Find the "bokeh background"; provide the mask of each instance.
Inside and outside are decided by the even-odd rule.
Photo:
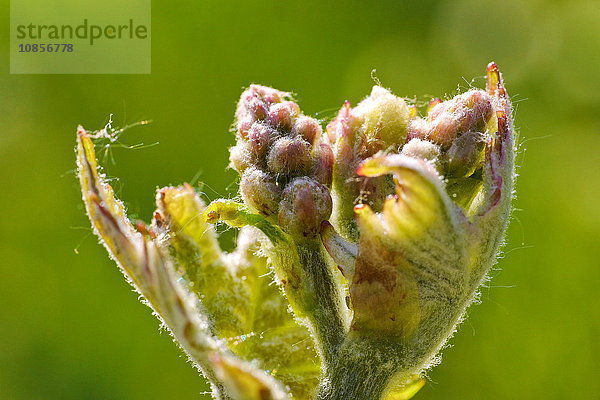
[[[505,252],[489,286],[482,290],[482,304],[475,306],[443,354],[443,363],[428,374],[428,382],[415,399],[591,399],[600,396],[600,305],[598,300],[600,231],[600,2],[585,0],[550,0],[354,1],[153,1],[153,58],[151,75],[8,75],[8,0],[0,1],[0,45],[0,307],[0,399],[206,399],[206,386],[137,297],[91,234],[74,174],[75,128],[80,123],[90,129],[101,129],[111,112],[116,126],[151,118],[152,124],[127,130],[120,139],[127,144],[160,142],[156,146],[135,150],[112,147],[104,163],[110,176],[120,177],[115,186],[134,216],[150,220],[155,187],[188,181],[205,183],[204,190],[209,198],[233,195],[236,185],[235,173],[225,170],[234,106],[243,86],[256,82],[295,92],[305,112],[327,120],[346,99],[356,103],[369,92],[375,77],[398,95],[425,100],[432,96],[448,96],[471,85],[482,86],[485,66],[491,59],[499,63],[516,106],[516,124],[521,132],[516,207]]]

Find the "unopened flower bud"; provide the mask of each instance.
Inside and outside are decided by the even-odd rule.
[[[262,215],[269,216],[277,213],[278,205],[280,201],[281,191],[273,178],[263,171],[255,168],[249,168],[242,176],[240,183],[240,192],[246,204],[254,209]]]
[[[253,121],[265,119],[271,105],[279,102],[284,98],[289,96],[289,94],[268,87],[257,85],[250,85],[242,94],[237,107],[236,118],[239,121],[243,121],[249,119]]]
[[[364,100],[353,110],[353,114],[362,119],[363,123],[364,136],[367,142],[378,141],[382,151],[391,146],[397,147],[405,142],[407,131],[408,122],[410,114],[407,104],[403,99],[394,95],[390,91],[379,86],[374,86],[370,95]]]
[[[303,177],[294,179],[284,190],[279,208],[278,221],[282,229],[293,236],[309,238],[315,237],[320,231],[321,223],[330,217],[332,209],[332,201],[329,190],[325,185],[320,184],[314,180],[306,177]]]
[[[292,130],[292,133],[296,134],[302,137],[310,143],[313,144],[319,139],[322,133],[322,129],[320,125],[316,119],[306,116],[300,116],[296,121]]]
[[[261,99],[254,98],[248,102],[247,107],[248,114],[255,120],[264,120],[267,115],[267,105]]]
[[[243,142],[239,142],[235,147],[230,148],[230,154],[229,158],[230,164],[229,166],[238,172],[242,173],[248,168],[252,165],[252,157],[249,150],[247,143]]]
[[[274,129],[262,123],[256,122],[252,126],[248,131],[248,135],[247,136],[248,140],[249,148],[253,155],[260,157],[264,156],[269,146],[276,137],[277,133]]]
[[[299,174],[306,173],[310,169],[311,163],[310,144],[301,138],[296,138],[282,137],[274,143],[269,153],[267,163],[270,171],[274,173],[287,175],[290,174]]]
[[[300,114],[300,110],[297,104],[291,101],[287,101],[285,102],[276,104],[271,107],[268,113],[269,122],[275,127],[286,130],[291,130],[294,124],[294,120]]]
[[[332,182],[332,176],[334,160],[334,155],[330,146],[326,143],[321,143],[313,149],[314,164],[314,169],[313,176],[318,182],[323,184],[327,186],[330,186]]]
[[[246,139],[248,134],[248,130],[249,130],[253,123],[252,118],[248,116],[247,116],[243,119],[238,121],[236,125],[237,132],[240,137],[244,139]]]
[[[469,131],[484,132],[487,124],[493,114],[492,97],[482,90],[471,90],[450,100],[438,104],[431,109],[427,119],[430,123],[427,138],[443,146],[448,147],[451,145],[453,140],[462,134]]]

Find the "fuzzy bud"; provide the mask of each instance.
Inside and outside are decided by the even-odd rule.
[[[358,118],[363,121],[362,129],[366,142],[379,142],[378,150],[384,150],[389,147],[397,147],[405,142],[409,117],[410,112],[406,103],[403,99],[394,95],[386,89],[379,86],[374,86],[370,95],[364,100],[353,110],[353,114]]]
[[[512,127],[510,102],[496,64],[488,65],[486,90],[473,90],[444,102],[432,101],[428,118],[411,120],[411,140],[402,147],[400,154],[380,153],[361,162],[356,171],[357,175],[372,178],[392,175],[395,186],[379,211],[369,204],[359,204],[353,207],[358,228],[358,239],[345,243],[345,232],[339,235],[326,225],[321,236],[325,246],[347,278],[353,314],[350,329],[352,334],[365,340],[397,344],[403,363],[407,360],[418,370],[428,363],[452,333],[493,264],[508,223],[513,193],[514,167],[514,131]],[[347,125],[340,125],[345,138],[349,137]],[[334,184],[335,191],[345,188]]]
[[[332,201],[329,190],[326,186],[318,183],[310,178],[302,177],[294,180],[287,186],[283,193],[279,211],[278,221],[283,230],[293,236],[309,238],[315,237],[319,233],[322,221],[329,219],[332,209]]]
[[[297,119],[293,128],[291,132],[302,137],[310,143],[313,144],[321,137],[322,133],[322,129],[320,125],[316,119],[306,116],[302,116]]]
[[[248,131],[248,135],[247,136],[249,145],[249,149],[254,156],[260,157],[264,156],[264,155],[268,149],[268,147],[273,141],[276,137],[277,133],[274,129],[262,123],[256,122],[251,127]]]
[[[294,124],[294,120],[300,114],[300,110],[297,104],[291,101],[287,101],[285,102],[276,104],[271,107],[269,111],[268,116],[269,121],[272,125],[281,129],[287,130],[291,130]]]
[[[318,182],[323,184],[327,186],[330,186],[332,182],[332,176],[334,160],[334,156],[331,147],[326,143],[320,143],[319,145],[314,147],[313,153],[314,161],[314,177]]]
[[[301,174],[309,171],[311,163],[310,144],[301,138],[294,138],[284,137],[277,140],[273,145],[268,156],[267,164],[271,172],[284,175],[293,174]]]
[[[429,113],[427,120],[429,123],[429,128],[427,132],[427,138],[443,146],[448,147],[452,144],[452,141],[463,133],[472,131],[479,132],[484,132],[487,124],[493,114],[492,99],[487,93],[481,90],[471,90],[450,100],[438,104],[433,107]]]
[[[260,120],[264,120],[267,116],[269,110],[272,105],[279,102],[284,98],[289,97],[289,94],[268,87],[257,85],[250,85],[242,94],[236,110],[236,118],[238,122],[238,129],[240,129],[240,123],[250,120],[253,121]]]
[[[248,144],[244,142],[240,142],[235,146],[230,149],[230,154],[229,159],[230,163],[229,166],[238,172],[243,173],[246,169],[250,167],[252,163],[252,158],[250,152],[248,148]]]
[[[253,208],[261,214],[267,216],[275,214],[277,212],[281,194],[281,191],[273,178],[263,171],[256,168],[249,168],[242,176],[240,183],[240,191],[246,204]]]
[[[252,118],[248,116],[245,117],[245,118],[239,121],[238,122],[236,126],[237,132],[240,138],[246,139],[248,134],[248,130],[249,130],[253,123]]]

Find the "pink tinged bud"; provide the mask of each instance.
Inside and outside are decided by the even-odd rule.
[[[248,144],[250,152],[254,155],[258,157],[263,157],[268,149],[270,145],[277,136],[277,132],[272,128],[262,123],[256,122],[251,127],[248,132]]]
[[[280,102],[282,98],[289,97],[289,93],[282,92],[268,87],[257,85],[252,85],[244,91],[240,97],[240,100],[237,107],[236,116],[237,120],[240,121],[247,119],[256,120],[264,120],[267,116],[268,109],[272,104]]]
[[[486,139],[484,135],[478,132],[467,132],[454,141],[452,145],[445,155],[446,161],[446,173],[448,177],[458,178],[463,177],[467,177],[473,174],[477,168],[481,167],[484,157],[484,151],[486,144]]]
[[[235,146],[230,149],[230,154],[229,158],[230,164],[229,166],[238,172],[242,173],[253,164],[252,157],[248,147],[248,144],[244,142],[240,142]]]
[[[255,120],[264,120],[267,116],[267,106],[261,99],[254,98],[249,101],[246,107],[249,115]]]
[[[253,123],[252,119],[248,116],[243,119],[237,122],[237,126],[236,126],[239,137],[244,138],[242,139],[247,139],[248,134],[248,130],[249,130]]]
[[[281,196],[281,190],[276,184],[273,178],[263,171],[255,168],[250,168],[243,173],[240,183],[240,191],[246,204],[262,215],[269,216],[277,213],[279,203]]]
[[[290,100],[285,102],[276,104],[271,107],[268,114],[268,118],[270,123],[274,126],[284,130],[291,130],[293,127],[295,118],[300,114],[300,110],[298,105]]]
[[[312,144],[321,137],[322,133],[322,129],[320,125],[316,119],[306,116],[300,116],[296,121],[294,126],[292,130],[292,133],[299,135]]]
[[[313,149],[314,166],[314,171],[313,176],[318,182],[323,184],[327,186],[330,186],[332,182],[332,178],[334,159],[334,155],[330,146],[326,143],[321,143]]]
[[[281,102],[284,97],[289,97],[289,93],[280,91],[276,89],[270,87],[252,84],[248,90],[268,103],[272,103]]]
[[[321,229],[321,222],[329,219],[332,209],[332,201],[329,190],[325,185],[320,184],[311,178],[301,177],[294,180],[287,186],[283,193],[281,202],[279,206],[279,224],[285,232],[291,235],[299,237],[312,238],[318,235]]]
[[[268,156],[267,164],[270,171],[277,174],[299,174],[304,173],[310,170],[311,164],[310,144],[303,139],[297,138],[282,137],[275,142],[272,147]]]
[[[492,98],[485,92],[481,90],[471,90],[448,101],[440,103],[433,107],[428,116],[428,121],[430,122],[429,137],[431,140],[445,147],[449,147],[452,143],[452,141],[463,133],[471,131],[480,132],[484,132],[488,122],[493,115]]]
[[[411,119],[408,128],[407,140],[410,140],[414,138],[427,139],[429,132],[429,123],[425,119],[418,117]]]

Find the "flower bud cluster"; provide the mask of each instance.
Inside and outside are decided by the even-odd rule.
[[[448,182],[447,191],[464,207],[468,207],[481,183],[480,174],[483,165],[486,145],[491,139],[488,127],[496,127],[494,97],[482,90],[471,90],[446,101],[434,99],[430,102],[425,117],[419,117],[415,106],[407,106],[404,99],[395,96],[385,89],[375,86],[369,96],[353,108],[346,102],[335,119],[327,127],[328,138],[332,144],[335,161],[334,175],[335,203],[348,204],[349,199],[356,203],[367,204],[375,210],[381,210],[385,199],[395,191],[389,176],[361,177],[355,173],[358,165],[379,152],[399,153],[412,158],[428,161]],[[351,227],[345,232],[347,236],[356,238],[356,231],[352,224],[353,216],[349,208],[344,214],[344,207],[333,205],[341,214],[335,216],[343,232],[345,226]],[[470,181],[467,185],[462,181],[468,177]]]
[[[321,126],[316,119],[303,115],[297,103],[291,100],[290,94],[267,87],[252,84],[241,96],[236,113],[236,145],[230,149],[230,165],[241,175],[240,192],[246,204],[255,211],[277,222],[287,233],[303,237],[315,237],[319,232],[321,222],[328,219],[331,213],[332,202],[329,188],[332,178],[333,155],[330,147],[324,139]]]
[[[426,118],[415,117],[411,120],[408,129],[408,139],[417,139],[430,142],[440,147],[438,170],[447,178],[463,178],[472,175],[482,164],[485,145],[489,138],[486,132],[490,123],[495,123],[493,97],[483,90],[471,90],[446,101],[432,100]]]

